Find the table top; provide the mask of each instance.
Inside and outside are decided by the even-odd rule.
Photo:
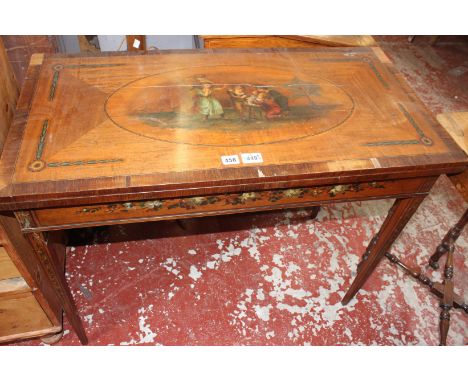
[[[380,48],[289,49],[158,52],[154,54],[108,54],[96,56],[34,56],[19,102],[17,114],[1,159],[0,207],[13,209],[18,201],[37,201],[38,205],[70,202],[75,198],[206,187],[242,186],[246,184],[309,178],[339,179],[346,175],[373,176],[379,174],[394,177],[430,169],[441,173],[454,171],[466,166],[466,156],[424,107]]]

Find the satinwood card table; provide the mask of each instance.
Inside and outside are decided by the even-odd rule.
[[[466,156],[431,116],[379,48],[329,48],[305,50],[218,50],[158,52],[151,54],[107,54],[92,56],[39,55],[33,56],[1,161],[0,209],[4,215],[15,216],[22,232],[29,242],[64,311],[83,344],[87,339],[63,272],[57,260],[66,229],[301,207],[348,201],[392,198],[396,200],[382,226],[367,248],[355,279],[343,299],[344,304],[349,302],[365,282],[425,197],[440,174],[460,172],[467,166]]]

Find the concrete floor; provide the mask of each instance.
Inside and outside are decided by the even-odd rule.
[[[174,222],[120,226],[75,235],[68,252],[67,275],[92,345],[146,344],[151,345],[407,345],[438,345],[438,301],[428,291],[385,260],[353,301],[345,308],[339,302],[355,274],[356,265],[367,244],[380,226],[392,201],[372,201],[324,206],[316,220],[309,219],[309,209],[189,220],[183,228]],[[468,110],[468,44],[466,39],[442,37],[436,46],[428,46],[426,37],[417,37],[411,45],[405,37],[376,37],[379,43],[433,113]],[[441,273],[428,269],[427,260],[445,233],[462,214],[466,204],[447,178],[442,176],[391,250],[414,266],[419,265],[436,280],[441,280]],[[468,300],[468,228],[458,240],[455,256],[455,289]],[[468,343],[468,315],[453,310],[448,343],[453,346]],[[78,341],[65,318],[63,339],[56,345],[77,345]],[[92,245],[83,244],[83,236],[91,236]],[[20,342],[26,345],[39,345],[40,340]]]

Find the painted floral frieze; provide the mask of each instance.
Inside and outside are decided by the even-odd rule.
[[[156,212],[163,210],[178,210],[176,209],[189,210],[202,209],[207,206],[219,206],[220,208],[233,206],[261,205],[275,203],[291,203],[298,200],[308,200],[312,201],[319,197],[325,197],[332,198],[349,193],[356,193],[368,189],[373,189],[384,188],[384,184],[377,182],[372,182],[368,183],[362,183],[339,185],[302,188],[296,188],[266,191],[237,193],[214,196],[203,196],[173,199],[139,201],[108,204],[104,206],[100,205],[83,207],[76,212],[80,214],[111,213],[139,211]]]

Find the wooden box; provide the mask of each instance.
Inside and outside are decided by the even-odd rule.
[[[45,280],[41,281],[44,275],[34,258],[32,249],[19,232],[18,224],[14,218],[0,215],[0,342],[7,342],[34,337],[42,337],[61,332],[62,328],[62,311],[58,306]],[[23,252],[21,260],[18,252]],[[30,259],[30,262],[24,262],[24,259]]]

